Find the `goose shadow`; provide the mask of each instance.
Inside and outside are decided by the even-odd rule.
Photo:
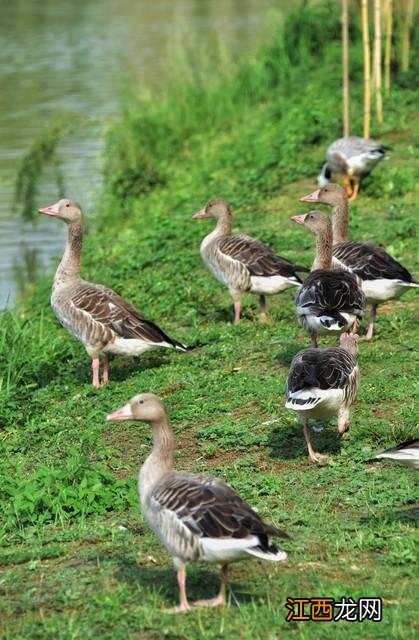
[[[272,429],[268,441],[269,455],[273,458],[284,459],[307,458],[308,454],[302,426],[300,422],[295,422],[295,424],[278,427]],[[320,453],[333,454],[339,453],[341,449],[341,438],[337,433],[335,427],[325,422],[321,426],[325,428],[319,433],[314,431],[310,425],[311,435],[311,441],[314,449]]]
[[[176,578],[175,568],[142,567],[126,558],[120,557],[117,561],[117,568],[113,576],[119,581],[134,588],[140,588],[157,591],[168,605],[177,604],[179,599],[179,593]],[[218,594],[220,587],[220,580],[218,568],[211,571],[204,566],[188,566],[187,579],[187,592],[190,602],[214,597]],[[231,605],[251,602],[255,596],[249,591],[243,583],[234,581],[231,570],[228,582],[228,600]]]
[[[34,375],[38,388],[42,388],[47,386],[52,382],[60,377],[60,370],[67,377],[78,380],[87,384],[91,382],[92,371],[90,361],[88,357],[82,362],[79,357],[72,357],[66,360],[58,360],[52,363],[44,363],[39,367]],[[157,369],[168,364],[172,354],[153,353],[135,357],[124,358],[119,356],[111,357],[110,362],[110,381],[122,382],[127,380],[134,375],[149,370]]]
[[[380,516],[380,522],[390,523],[389,524],[398,522],[399,523],[408,524],[414,526],[415,528],[419,528],[419,505],[413,504],[415,505],[403,507],[396,511],[392,512],[388,512]],[[360,518],[360,522],[370,525],[377,522],[377,516],[367,516]]]

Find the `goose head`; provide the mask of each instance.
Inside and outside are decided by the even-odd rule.
[[[225,200],[221,199],[211,199],[206,205],[205,207],[193,215],[192,219],[213,218],[219,219],[222,218],[231,218],[231,209],[229,205]]]
[[[329,183],[321,188],[307,195],[300,198],[300,202],[313,202],[325,204],[334,207],[342,204],[342,202],[347,202],[347,195],[344,189],[339,185],[335,183]]]
[[[133,397],[124,405],[107,416],[107,422],[120,421],[140,421],[148,423],[158,423],[164,421],[167,415],[166,408],[162,400],[154,394],[150,393],[139,394]]]
[[[82,220],[82,213],[80,205],[76,202],[72,200],[64,198],[55,203],[55,204],[38,209],[39,212],[50,216],[59,218],[63,219],[66,223],[70,223]]]
[[[331,233],[332,225],[330,220],[328,216],[324,213],[320,211],[312,210],[305,214],[301,215],[292,216],[291,219],[297,223],[303,225],[310,230],[313,234],[317,236],[323,234],[327,234]]]

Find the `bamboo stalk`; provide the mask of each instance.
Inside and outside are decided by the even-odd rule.
[[[401,57],[401,68],[403,72],[407,72],[409,68],[410,46],[410,33],[413,17],[413,0],[405,0],[405,14],[404,19],[402,36]]]
[[[386,32],[385,49],[384,72],[384,85],[386,94],[390,93],[391,75],[392,47],[393,16],[393,0],[387,0],[386,13]]]
[[[374,47],[375,91],[377,121],[380,125],[383,120],[382,86],[381,62],[382,58],[381,53],[381,0],[374,0],[374,28],[375,34]]]
[[[363,41],[364,61],[364,137],[368,139],[370,132],[370,120],[371,94],[370,61],[370,49],[368,23],[368,0],[361,0],[362,37]]]
[[[349,136],[350,130],[349,101],[349,51],[348,28],[348,0],[342,0],[342,74],[343,108],[343,136]]]

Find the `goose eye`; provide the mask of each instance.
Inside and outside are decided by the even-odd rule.
[[[142,404],[144,403],[144,400],[140,400],[139,403]]]
[[[64,206],[69,207],[70,206],[69,203],[65,203],[67,204]]]

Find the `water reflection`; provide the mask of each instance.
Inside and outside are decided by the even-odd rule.
[[[3,82],[0,99],[0,308],[8,305],[37,271],[51,268],[51,259],[61,253],[65,234],[65,225],[52,225],[42,217],[37,223],[23,223],[19,214],[12,209],[15,176],[20,158],[56,112],[75,112],[91,119],[90,125],[80,130],[60,147],[66,195],[78,199],[89,214],[99,187],[102,145],[101,131],[104,119],[117,111],[121,83],[126,80],[136,83],[139,88],[164,83],[170,73],[169,52],[192,39],[214,47],[217,42],[234,55],[254,49],[268,31],[269,10],[287,7],[291,3],[279,0],[134,0],[44,0],[38,3],[31,0],[16,0],[12,3],[2,2],[0,6],[0,70]],[[59,197],[54,180],[47,173],[40,184],[39,204],[49,204]]]

